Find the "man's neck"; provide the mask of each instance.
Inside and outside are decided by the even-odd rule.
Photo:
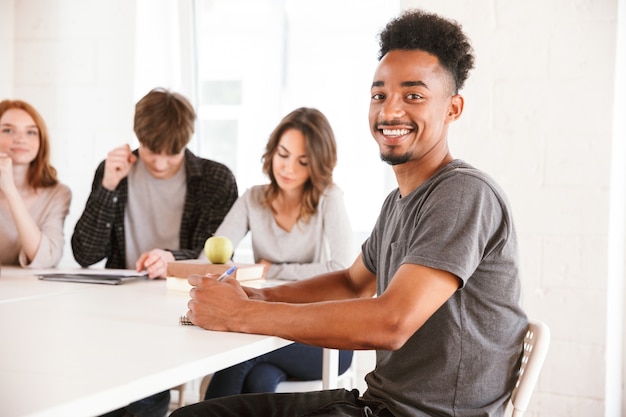
[[[401,195],[405,196],[409,194],[420,186],[430,178],[438,171],[454,159],[451,154],[448,152],[440,158],[435,159],[410,161],[403,164],[394,165],[393,168]]]

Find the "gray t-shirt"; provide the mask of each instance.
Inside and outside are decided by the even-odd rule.
[[[228,237],[236,247],[246,234],[250,231],[255,263],[264,258],[273,263],[266,276],[273,279],[294,280],[304,279],[316,275],[346,268],[354,261],[355,254],[352,249],[352,232],[348,215],[344,203],[342,190],[333,184],[326,189],[320,198],[316,213],[306,222],[299,220],[290,232],[278,227],[271,209],[262,204],[267,185],[258,185],[248,189],[234,204],[215,234]]]
[[[126,268],[134,269],[136,261],[142,253],[156,248],[161,249],[176,250],[180,247],[179,239],[182,217],[186,194],[186,177],[184,163],[172,177],[167,179],[156,179],[148,171],[139,157],[131,169],[128,176],[128,200],[125,210],[125,232]]]
[[[462,287],[397,351],[377,351],[376,368],[366,376],[368,388],[363,397],[384,402],[396,416],[498,416],[502,414],[515,382],[524,335],[528,324],[527,317],[519,305],[520,287],[516,235],[508,202],[504,194],[490,177],[462,161],[455,160],[444,167],[412,193],[402,197],[397,189],[387,197],[373,232],[361,249],[366,267],[377,275],[377,293],[382,294],[388,286],[398,268],[404,263],[417,264],[451,272],[462,280]]]

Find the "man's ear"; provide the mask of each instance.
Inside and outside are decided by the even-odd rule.
[[[448,122],[456,121],[461,115],[463,111],[464,105],[464,97],[459,94],[455,94],[450,98],[450,102],[448,110]]]

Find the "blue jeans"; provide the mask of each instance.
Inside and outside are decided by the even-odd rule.
[[[322,378],[322,348],[296,343],[217,372],[213,375],[204,398],[211,399],[230,395],[246,393],[254,393],[275,392],[277,385],[288,378],[294,378],[300,380],[318,380]],[[353,352],[341,350],[339,354],[339,374],[344,373],[349,367],[352,360]]]
[[[136,417],[164,417],[167,413],[170,401],[170,391],[168,390],[132,403],[125,407],[112,411],[99,417],[127,417],[131,416]]]
[[[169,417],[309,417],[395,417],[381,402],[364,401],[360,396],[357,390],[348,391],[343,389],[321,391],[290,393],[265,393],[238,395],[213,399],[180,408],[172,413]]]

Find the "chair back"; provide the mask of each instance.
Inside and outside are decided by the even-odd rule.
[[[517,383],[512,393],[510,403],[504,416],[520,417],[524,414],[528,406],[550,345],[550,329],[545,323],[535,320],[530,320],[528,329],[523,344],[523,354]]]

